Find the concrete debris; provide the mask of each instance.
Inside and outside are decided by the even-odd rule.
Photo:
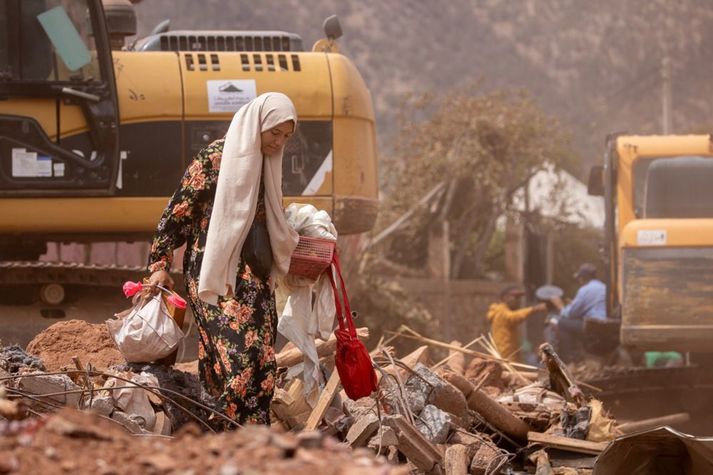
[[[563,397],[556,393],[548,390],[539,384],[533,384],[517,390],[510,394],[501,395],[497,398],[497,402],[504,406],[517,417],[523,420],[533,429],[539,431],[544,431],[555,423],[561,412],[567,404]]]
[[[367,414],[378,415],[377,404],[375,400],[371,398],[362,398],[356,401],[347,398],[344,402],[344,407],[347,413],[356,420]]]
[[[11,374],[15,374],[26,369],[40,371],[45,371],[45,367],[42,360],[25,352],[19,345],[11,345],[6,347],[0,348],[0,368]]]
[[[384,448],[391,447],[398,445],[398,439],[395,432],[391,427],[381,426],[377,433],[368,443],[368,447],[378,452],[380,448]]]
[[[497,449],[494,445],[486,444],[481,444],[475,453],[471,462],[470,469],[470,474],[475,475],[485,475],[493,473],[497,473],[498,468],[502,466],[503,462],[507,461],[507,457]]]
[[[442,444],[446,442],[451,429],[451,417],[445,412],[433,405],[429,404],[424,407],[420,414],[418,419],[415,424],[416,428],[431,442],[437,444]]]
[[[145,430],[146,421],[140,416],[134,415],[130,415],[124,412],[118,410],[113,412],[111,418],[119,423],[123,426],[130,432],[134,434],[148,434],[151,433],[147,430]]]
[[[356,420],[347,433],[346,440],[351,447],[359,447],[366,446],[370,438],[377,430],[379,426],[379,419],[375,414],[368,413]]]
[[[197,401],[209,407],[215,407],[214,398],[204,391],[197,374],[178,370],[173,367],[169,367],[156,364],[127,364],[127,365],[115,368],[119,371],[126,371],[136,374],[147,374],[156,378],[165,398],[156,401],[155,392],[147,395],[154,405],[161,405],[171,421],[173,428],[177,430],[184,425],[194,420],[192,416],[187,413],[186,409],[195,416],[205,420],[210,417],[210,413],[193,404],[187,403],[187,400]]]
[[[566,407],[563,409],[560,417],[562,429],[566,437],[583,440],[586,439],[589,429],[589,425],[591,417],[591,407],[587,406],[577,408],[573,407]]]
[[[142,429],[152,430],[156,420],[155,412],[150,401],[149,396],[150,392],[137,386],[132,388],[130,383],[125,383],[115,378],[109,378],[104,385],[103,389],[109,390],[116,406],[125,412],[132,415],[132,419],[136,420]],[[127,380],[145,386],[158,388],[158,382],[155,376],[150,375],[146,373],[136,374],[124,373],[122,376]]]
[[[271,409],[272,423],[277,432],[242,429],[226,437],[206,435],[205,431],[221,427],[220,414],[212,410],[216,402],[204,392],[195,372],[184,372],[165,365],[116,364],[111,370],[96,371],[81,358],[73,358],[74,369],[55,375],[36,372],[42,361],[16,350],[0,353],[0,368],[9,375],[6,394],[27,396],[11,400],[0,391],[0,437],[19,437],[30,411],[52,413],[60,404],[89,411],[82,416],[62,410],[45,420],[56,436],[122,442],[119,452],[139,450],[131,460],[135,470],[159,473],[248,473],[251,460],[270,470],[264,473],[278,473],[280,460],[291,460],[313,468],[329,466],[334,473],[367,474],[371,473],[476,474],[497,473],[504,470],[548,473],[547,451],[554,447],[580,457],[600,451],[603,443],[616,435],[614,423],[595,399],[589,402],[550,348],[544,348],[543,357],[549,368],[552,385],[538,381],[536,372],[522,373],[479,354],[468,359],[456,344],[449,345],[451,359],[431,368],[428,347],[421,347],[401,359],[391,355],[375,362],[381,367],[379,392],[354,402],[340,392],[337,377],[326,377],[335,384],[325,386],[314,407],[308,403],[298,365],[278,375]],[[182,457],[137,448],[146,437],[132,439],[129,435],[173,436],[196,448],[196,455]],[[32,465],[32,471],[42,472],[42,464],[51,460],[59,466],[80,472],[81,461],[63,457],[61,446],[51,445],[52,454]],[[113,456],[98,457],[94,472],[111,473]],[[212,468],[190,465],[210,452]],[[100,426],[83,427],[78,421],[102,416]],[[583,440],[592,428],[597,426],[597,443]],[[8,454],[24,464],[24,452],[18,448]],[[3,419],[14,419],[11,432],[3,431]],[[243,447],[247,459],[233,457]],[[327,359],[323,370],[336,374]],[[225,441],[233,437],[240,441],[236,447]],[[339,458],[340,468],[325,463]],[[54,353],[55,363],[67,359]],[[102,429],[110,417],[112,429]],[[545,451],[528,458],[538,447]],[[133,473],[122,468],[112,473]]]
[[[416,374],[412,374],[406,381],[405,386],[405,398],[409,409],[412,413],[417,414],[421,412],[427,403],[431,391],[433,386],[429,380],[417,372]]]
[[[114,400],[109,396],[103,396],[101,397],[97,397],[91,400],[90,407],[93,411],[100,415],[110,417],[115,408],[114,405]]]
[[[46,398],[56,402],[74,407],[78,407],[81,396],[81,388],[72,381],[67,375],[61,374],[53,374],[45,375],[41,373],[32,373],[24,376],[18,380],[18,385],[20,389],[34,395],[48,395]]]
[[[343,409],[331,406],[326,410],[323,421],[326,426],[326,433],[333,436],[346,435],[346,433],[354,422],[353,418],[345,414]]]
[[[415,369],[417,375],[425,379],[428,383],[430,387],[427,400],[427,403],[435,406],[444,411],[454,415],[462,419],[468,419],[468,408],[466,399],[463,393],[457,388],[428,369],[425,365],[419,364]]]

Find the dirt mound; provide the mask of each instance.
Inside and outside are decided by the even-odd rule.
[[[42,422],[28,421],[26,426],[12,432],[0,433],[0,473],[28,474],[33,473],[53,474],[60,473],[120,475],[140,473],[157,474],[175,473],[196,474],[202,473],[229,474],[251,473],[260,474],[289,473],[293,475],[333,474],[354,475],[395,475],[409,473],[404,467],[389,466],[384,460],[360,451],[352,452],[350,448],[318,433],[281,434],[264,427],[250,426],[235,432],[216,434],[203,434],[193,426],[188,426],[174,439],[132,437],[119,426],[93,414],[64,409]]]
[[[56,371],[68,366],[74,367],[71,357],[77,356],[83,365],[90,363],[97,369],[103,369],[126,362],[116,347],[104,324],[92,324],[82,320],[70,320],[56,323],[37,335],[27,346],[27,352],[42,359],[48,371]]]

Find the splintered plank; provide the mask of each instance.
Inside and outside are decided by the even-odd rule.
[[[334,369],[321,394],[305,425],[305,430],[315,430],[319,425],[338,390],[340,384],[339,373]]]
[[[593,442],[548,434],[536,432],[528,432],[527,437],[528,442],[540,444],[553,448],[568,451],[580,453],[597,455],[606,449],[608,442]]]

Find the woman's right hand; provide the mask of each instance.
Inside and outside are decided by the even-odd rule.
[[[151,274],[148,280],[148,285],[152,287],[151,292],[153,295],[159,292],[157,285],[159,285],[170,290],[173,290],[174,282],[170,275],[167,271],[163,270],[158,270]]]

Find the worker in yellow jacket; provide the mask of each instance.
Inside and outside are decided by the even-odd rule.
[[[500,302],[494,303],[490,305],[487,315],[492,327],[492,333],[495,344],[498,351],[503,358],[515,361],[519,360],[519,353],[521,346],[518,331],[518,325],[529,317],[537,312],[546,310],[546,303],[541,303],[533,306],[520,309],[520,301],[525,292],[516,286],[509,286],[501,291],[500,296]]]

